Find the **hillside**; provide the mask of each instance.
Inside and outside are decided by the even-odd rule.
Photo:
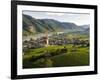
[[[52,19],[37,19],[32,17],[28,15],[23,14],[23,35],[35,34],[40,33],[50,32],[65,31],[70,30],[74,31],[72,30],[82,31],[83,29],[87,29],[82,27],[83,26],[77,26],[76,24],[68,22],[62,22]]]

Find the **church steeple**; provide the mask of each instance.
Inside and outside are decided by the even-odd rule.
[[[46,34],[45,38],[46,36],[46,46],[45,44],[46,48],[49,44],[49,41],[48,32],[44,33]]]

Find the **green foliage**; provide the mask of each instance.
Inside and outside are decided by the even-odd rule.
[[[72,66],[82,66],[89,65],[89,48],[87,47],[81,47],[77,46],[76,48],[77,50],[73,52],[71,51],[72,49],[72,45],[66,45],[66,48],[68,50],[64,51],[62,50],[65,46],[51,46],[35,49],[30,49],[30,52],[26,53],[25,54],[23,57],[23,68],[31,68],[46,67],[57,67]],[[52,55],[48,57],[44,57],[45,54],[47,54],[45,51],[48,51],[48,55],[49,54]]]
[[[90,31],[88,31],[82,27],[81,26],[77,26],[76,24],[68,22],[62,22],[52,19],[37,19],[28,15],[23,14],[23,30],[27,31],[31,33],[32,34],[40,33],[51,32],[63,32],[61,31],[65,32],[64,31],[68,32],[68,30],[72,32],[73,33],[74,33],[81,34],[79,33],[83,34],[87,32],[87,33]],[[27,32],[26,33],[23,31],[24,33],[22,34],[26,34]]]
[[[54,62],[53,66],[59,67],[64,66],[80,66],[89,65],[89,55],[88,48],[80,48],[75,52],[73,52],[69,51],[69,53],[57,56],[53,57],[52,60]]]

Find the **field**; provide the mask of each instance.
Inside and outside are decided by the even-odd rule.
[[[46,47],[39,48],[35,49],[30,49],[24,53],[23,58],[23,68],[40,68],[44,67],[42,68],[47,67],[57,67],[72,66],[84,66],[89,65],[89,47],[85,47],[78,45],[74,47],[73,46],[72,44],[67,44],[69,45],[62,45],[64,46],[58,45],[54,45]]]

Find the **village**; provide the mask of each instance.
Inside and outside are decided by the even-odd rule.
[[[50,36],[47,35],[49,34],[45,34],[45,35],[40,37],[36,39],[30,38],[30,40],[27,40],[23,41],[23,52],[27,51],[29,49],[34,49],[38,48],[45,47],[52,45],[63,45],[72,44],[73,46],[71,47],[75,47],[77,45],[84,46],[88,47],[89,45],[89,40],[81,40],[78,38],[74,38],[70,39],[65,37],[67,35],[63,33],[59,34],[54,34]]]

